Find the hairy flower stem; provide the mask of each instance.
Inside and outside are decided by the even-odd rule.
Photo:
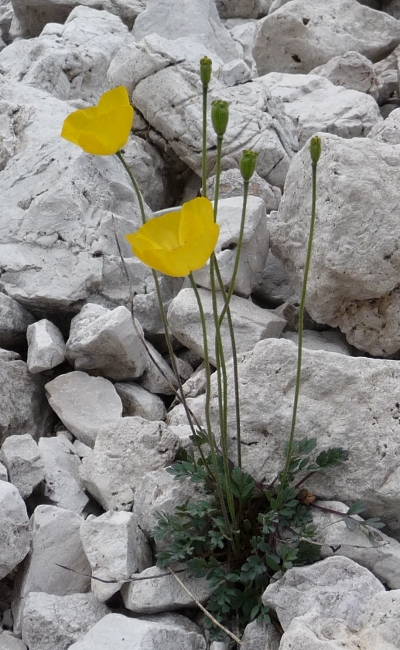
[[[214,200],[214,221],[217,222],[217,216],[219,196],[219,188],[220,182],[221,168],[222,150],[223,136],[217,136],[217,146],[216,169],[215,187]]]
[[[207,144],[207,102],[208,86],[203,85],[203,94],[202,107],[203,111],[202,132],[202,188],[201,192],[203,197],[207,199],[206,176],[206,170],[207,152],[206,148]]]
[[[312,158],[312,196],[311,217],[306,258],[299,311],[298,334],[297,366],[295,391],[289,440],[286,453],[286,460],[284,469],[280,478],[280,485],[283,490],[286,483],[293,452],[294,438],[301,382],[302,357],[303,347],[304,314],[307,288],[307,284],[311,260],[316,216],[316,211],[317,167],[318,159]]]
[[[234,548],[234,536],[232,528],[226,508],[218,465],[215,447],[215,439],[212,431],[210,411],[211,387],[211,373],[210,369],[206,323],[203,306],[200,295],[192,274],[191,272],[189,276],[192,287],[195,294],[198,306],[202,328],[205,367],[206,375],[206,397],[205,412],[207,431],[209,442],[215,479],[217,490],[226,528],[232,541],[232,545]]]

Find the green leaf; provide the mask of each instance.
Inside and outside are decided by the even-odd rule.
[[[366,509],[367,505],[368,504],[364,501],[359,501],[352,505],[348,510],[346,514],[348,516],[361,513],[362,512]]]
[[[270,553],[268,553],[265,558],[268,565],[274,572],[280,571],[281,567],[280,565],[280,561],[279,557],[274,554]]]

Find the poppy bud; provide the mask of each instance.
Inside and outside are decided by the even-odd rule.
[[[254,173],[258,157],[258,153],[251,150],[244,150],[240,162],[240,171],[243,178],[246,183],[250,180]]]
[[[209,58],[205,56],[200,61],[200,76],[202,84],[205,88],[207,88],[209,84],[211,78],[212,66],[212,60]]]
[[[318,136],[314,136],[311,138],[310,149],[310,153],[313,165],[317,164],[320,157],[321,151],[321,140]]]
[[[227,102],[223,100],[216,100],[212,102],[211,115],[212,122],[214,130],[218,137],[222,137],[225,133],[227,126],[229,118],[229,107]]]

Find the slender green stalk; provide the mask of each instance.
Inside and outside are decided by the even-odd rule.
[[[217,218],[219,195],[219,190],[221,170],[222,146],[223,140],[223,136],[218,136],[217,141],[217,147],[216,170],[215,186],[214,201],[214,221],[217,222]]]
[[[117,151],[116,156],[118,157],[128,174],[135,191],[139,204],[142,221],[143,224],[145,224],[147,219],[146,218],[144,204],[141,192],[137,183],[130,169],[123,156],[121,151]]]
[[[207,104],[208,86],[203,85],[203,97],[202,104],[203,112],[202,135],[202,196],[207,199],[207,193],[206,182],[207,176],[206,172],[207,154]]]
[[[303,348],[304,315],[308,278],[311,260],[316,216],[317,170],[317,165],[320,153],[320,140],[316,135],[311,142],[312,172],[312,196],[311,217],[306,258],[299,311],[298,334],[297,366],[295,391],[289,440],[286,453],[286,460],[284,469],[280,478],[280,485],[284,489],[287,478],[293,450],[297,414],[301,383],[302,356]]]

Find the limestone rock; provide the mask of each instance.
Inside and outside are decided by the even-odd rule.
[[[364,619],[364,627],[359,635],[361,642],[367,650],[373,650],[380,647],[384,648],[386,643],[388,648],[392,645],[395,649],[400,647],[399,637],[400,621],[399,611],[400,597],[400,590],[391,590],[393,591],[384,592],[377,594],[374,598],[369,601]]]
[[[93,453],[89,456],[83,459],[80,471],[81,478],[90,494],[99,501],[105,510],[131,510],[133,504],[135,491],[144,475],[148,472],[168,465],[174,459],[178,446],[178,439],[163,422],[151,422],[138,417],[126,417],[99,429]]]
[[[368,58],[357,52],[349,51],[340,56],[334,57],[325,64],[317,67],[311,70],[310,74],[325,77],[335,85],[342,86],[346,88],[351,89],[370,94],[376,99],[378,95],[377,88],[378,82],[373,64]]]
[[[366,569],[347,558],[331,557],[309,566],[290,568],[281,579],[267,587],[262,597],[264,605],[272,607],[276,612],[283,629],[286,630],[293,619],[304,614],[313,614],[315,618],[324,620],[332,618],[344,621],[347,625],[355,630],[360,629],[368,601],[381,592],[385,591],[383,585]]]
[[[389,54],[400,42],[400,25],[395,19],[381,12],[377,12],[359,4],[356,0],[331,0],[327,12],[325,0],[293,0],[259,21],[255,36],[253,53],[260,76],[270,72],[299,73],[307,73],[317,66],[325,64],[330,58],[355,50],[374,62]]]
[[[148,353],[146,359],[146,366],[144,374],[137,380],[141,387],[152,393],[158,393],[166,395],[172,395],[177,387],[177,381],[171,368],[154,346],[147,342],[146,342]]]
[[[44,479],[45,474],[43,461],[40,455],[37,443],[35,442],[30,434],[8,436],[1,447],[1,458],[7,468],[10,482],[17,487],[23,499],[28,497],[32,492]]]
[[[34,317],[23,307],[15,300],[0,291],[0,347],[9,348],[18,347],[26,341],[25,335],[29,325],[35,322]]]
[[[47,319],[42,319],[30,325],[27,330],[28,352],[27,363],[30,374],[36,374],[43,371],[51,369],[60,364],[65,360],[65,344],[64,339],[60,331],[52,322]]]
[[[89,629],[110,612],[109,608],[98,600],[91,594],[78,593],[62,596],[36,592],[32,592],[25,598],[22,626],[22,638],[29,646],[29,650],[68,650],[71,644],[82,638]]]
[[[28,650],[26,645],[19,639],[12,635],[12,633],[7,630],[2,630],[4,631],[0,631],[0,642],[2,650]]]
[[[0,536],[0,579],[9,574],[25,557],[29,551],[32,535],[29,529],[29,521],[24,501],[23,501],[17,488],[9,483],[0,480],[0,517],[1,521]]]
[[[270,251],[264,268],[259,281],[253,292],[254,297],[274,307],[278,307],[284,303],[299,303],[300,299],[295,293],[289,281],[288,274],[282,261]]]
[[[267,14],[272,1],[273,0],[216,0],[216,5],[221,18],[259,18]]]
[[[248,300],[233,295],[230,302],[230,306],[235,333],[237,352],[244,352],[253,348],[256,343],[262,339],[272,337],[278,337],[284,328],[286,321],[269,311],[256,306]],[[168,320],[172,333],[182,344],[194,350],[204,357],[202,330],[198,309],[198,305],[193,290],[188,288],[182,290],[172,302],[168,311]],[[215,350],[214,341],[215,333],[212,308],[211,292],[204,289],[199,290],[206,320],[208,339],[208,350],[211,363],[215,366]],[[231,356],[229,331],[225,318],[221,330],[227,360]],[[222,310],[223,300],[218,294],[217,299],[220,312]]]
[[[399,19],[400,17],[400,5],[399,0],[382,0],[382,10],[397,19]]]
[[[260,279],[267,258],[269,247],[269,236],[264,201],[260,198],[249,196],[247,202],[246,216],[242,244],[240,260],[234,287],[234,293],[248,297]],[[218,222],[220,226],[220,232],[217,244],[214,251],[217,258],[223,282],[226,289],[230,284],[235,264],[243,206],[243,197],[234,197],[227,199],[221,199],[218,204]],[[210,290],[210,265],[209,260],[203,268],[194,273],[195,283]]]
[[[93,447],[99,428],[106,424],[110,425],[122,417],[122,403],[111,382],[101,377],[92,377],[82,371],[75,371],[60,376],[46,384],[46,390],[49,396],[49,404],[57,414],[65,426],[82,442]]]
[[[267,213],[273,210],[277,210],[282,194],[281,190],[277,186],[272,186],[263,179],[255,172],[250,181],[249,186],[249,195],[258,197],[264,201],[265,205],[265,209]],[[243,195],[243,179],[239,169],[233,169],[222,172],[220,178],[219,199],[238,197]],[[212,176],[207,181],[207,193],[211,200],[214,196],[216,177]]]
[[[116,383],[115,388],[122,401],[123,407],[123,416],[138,416],[150,420],[165,420],[166,414],[166,408],[164,403],[161,398],[146,390],[133,382],[126,382],[124,383]]]
[[[396,146],[380,142],[375,138],[345,140],[329,134],[321,134],[322,152],[318,170],[317,222],[315,232],[312,261],[307,291],[307,309],[315,321],[340,328],[352,345],[375,356],[388,356],[400,349],[400,291],[398,285],[400,258],[397,242],[400,236],[399,223],[396,214],[398,199],[396,187],[400,180],[399,167],[395,161],[400,160],[400,154]],[[307,144],[293,162],[286,181],[285,192],[276,218],[270,221],[271,244],[273,252],[283,260],[295,290],[299,292],[302,278],[309,227],[311,192],[311,168],[309,151]]]
[[[275,627],[270,623],[268,624],[257,621],[253,621],[246,626],[243,636],[241,650],[279,650],[280,636]]]
[[[110,310],[95,304],[86,304],[82,309],[80,313],[72,319],[70,333],[66,346],[66,356],[76,370],[90,371],[114,380],[120,381],[138,378],[142,374],[146,366],[147,356],[143,341],[143,331],[138,321],[134,318],[126,307],[122,306]]]
[[[308,75],[279,73],[270,72],[253,83],[265,85],[273,97],[283,101],[287,113],[292,119],[297,128],[299,143],[302,147],[308,139],[318,131],[332,133],[344,138],[360,137],[367,134],[374,125],[382,121],[378,106],[372,97],[361,92],[334,85],[329,80],[313,74]]]
[[[339,332],[335,330],[320,331],[309,330],[305,329],[303,332],[303,344],[304,348],[312,350],[323,350],[334,353],[343,354],[349,356],[350,354],[350,346],[346,345],[345,337]],[[298,336],[297,332],[293,332],[287,331],[282,334],[281,338],[289,340],[298,343]]]
[[[152,554],[149,544],[137,522],[137,518],[133,513],[121,511],[119,512],[109,511],[98,517],[89,516],[81,525],[80,533],[84,549],[91,566],[93,577],[101,580],[92,579],[92,591],[98,600],[103,601],[107,600],[120,589],[124,582],[134,574],[142,571],[152,565]],[[99,580],[109,581],[108,583]]]

